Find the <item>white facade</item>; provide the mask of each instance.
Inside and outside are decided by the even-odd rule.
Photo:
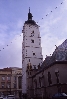
[[[42,51],[41,44],[41,39],[39,30],[39,26],[36,24],[32,24],[30,23],[26,24],[28,23],[24,23],[23,30],[22,29],[23,36],[22,51],[22,93],[26,93],[27,88],[26,84],[27,86],[26,81],[26,74],[27,64],[30,62],[32,66],[33,70],[35,66],[37,69],[39,64],[41,65],[43,61]]]

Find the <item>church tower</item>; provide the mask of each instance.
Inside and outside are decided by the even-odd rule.
[[[22,93],[27,93],[27,80],[26,82],[27,78],[26,80],[27,76],[26,78],[26,72],[28,64],[31,64],[31,68],[34,69],[34,68],[38,69],[38,65],[40,65],[40,67],[43,61],[42,51],[41,44],[41,39],[39,29],[39,27],[33,19],[32,21],[32,17],[33,17],[31,13],[30,14],[30,9],[29,7],[28,19],[29,20],[25,21],[22,32],[23,33],[23,37],[22,50]]]

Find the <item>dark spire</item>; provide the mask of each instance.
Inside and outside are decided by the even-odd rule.
[[[30,6],[29,8],[29,14],[30,12]]]
[[[28,19],[28,20],[32,20],[32,16],[33,17],[31,13],[30,12],[30,6],[29,8]]]
[[[32,19],[33,16],[32,15],[30,12],[30,6],[29,8],[28,19],[29,20],[25,21],[25,24],[31,24],[36,25],[36,22],[33,20]]]

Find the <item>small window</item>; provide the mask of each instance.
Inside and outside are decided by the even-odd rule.
[[[8,88],[10,88],[10,84],[8,82],[7,87]]]
[[[3,89],[5,87],[5,83],[3,83],[1,85]]]
[[[31,40],[32,43],[34,43],[34,40]]]
[[[35,55],[35,53],[32,54]]]
[[[34,31],[31,32],[34,33]]]
[[[2,80],[5,80],[5,77],[3,75]]]
[[[30,58],[29,61],[30,63]]]
[[[10,80],[10,76],[6,78],[8,79],[6,80]]]

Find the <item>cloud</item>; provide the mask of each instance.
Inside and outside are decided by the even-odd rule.
[[[61,10],[62,6],[61,5],[59,10],[58,8],[58,13],[56,10],[55,12],[48,15],[48,17],[46,17],[44,16],[43,20],[41,20],[39,21],[40,29],[41,37],[42,41],[41,39],[42,43],[42,45],[41,43],[42,47],[43,59],[45,59],[46,55],[51,56],[49,55],[53,53],[55,49],[55,45],[59,46],[61,43],[62,45],[62,42],[66,39],[67,35],[66,37],[67,34],[66,32],[67,30],[67,23],[66,25],[67,16],[66,18],[64,13],[61,13],[62,12],[63,12],[62,8]],[[65,9],[64,8],[64,12],[67,12],[65,10],[67,9]],[[66,2],[67,4],[67,1],[65,1]]]
[[[4,50],[3,48],[0,54],[0,65],[4,67],[6,66],[9,67],[16,67],[14,66],[18,67],[22,67],[22,53],[21,55],[22,51],[22,36],[18,37],[20,36],[15,36],[12,41],[13,42],[8,45],[9,46],[4,46]],[[15,41],[15,39],[16,39],[16,40]]]
[[[23,37],[21,32],[22,30],[23,24],[20,19],[19,21],[16,22],[18,23],[14,23],[14,25],[11,26],[11,25],[5,26],[6,25],[2,26],[4,25],[0,25],[0,31],[1,29],[0,38],[1,36],[0,41],[0,51],[1,49],[0,54],[0,68],[7,67],[16,67],[14,66],[18,67],[22,67],[22,39]],[[12,27],[10,28],[14,28],[12,30],[10,29],[8,34],[7,30],[11,27],[10,26]]]
[[[43,58],[47,57],[45,56],[48,55],[52,54],[55,49],[55,45],[59,46],[67,37],[67,22],[66,24],[67,16],[66,12],[67,8],[67,0],[64,0],[64,3],[57,9],[52,9],[48,7],[48,10],[45,12],[49,11],[51,13],[48,13],[49,15],[47,17],[44,15],[43,19],[39,21],[40,28],[41,40],[43,42],[41,42],[43,54]],[[22,40],[23,36],[20,36],[23,26],[23,21],[22,19],[18,19],[18,21],[14,21],[14,22],[11,20],[9,24],[0,24],[0,49],[3,51],[0,51],[0,68],[7,67],[7,66],[9,67],[13,67],[17,66],[18,67],[22,67]],[[50,11],[52,10],[53,11],[52,14]],[[15,15],[14,19],[16,17]],[[13,18],[11,17],[12,20]]]
[[[66,9],[67,11],[67,0],[63,0],[63,6],[62,4],[61,10],[65,12]]]
[[[2,44],[3,46],[5,42],[5,38],[7,37],[6,31],[8,30],[8,26],[0,24],[0,47]]]

